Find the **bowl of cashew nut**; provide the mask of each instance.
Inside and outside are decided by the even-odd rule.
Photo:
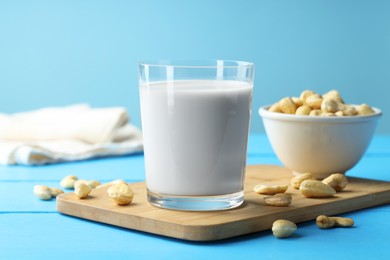
[[[338,91],[333,90],[321,95],[310,90],[305,90],[297,97],[286,97],[272,105],[260,107],[259,111],[267,136],[274,151],[279,159],[287,168],[291,169],[294,175],[308,172],[312,173],[318,178],[325,178],[333,173],[344,173],[357,164],[365,152],[371,141],[378,122],[382,114],[380,109],[365,104],[357,105],[345,103]]]

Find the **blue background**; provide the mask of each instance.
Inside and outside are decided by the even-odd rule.
[[[163,59],[234,59],[250,61],[256,63],[255,87],[253,105],[252,131],[256,132],[264,130],[256,110],[262,105],[272,103],[285,96],[295,96],[305,89],[311,89],[321,93],[338,88],[347,103],[367,103],[383,109],[384,114],[376,133],[390,133],[390,122],[388,114],[390,107],[390,1],[337,1],[333,0],[321,1],[254,0],[240,1],[227,0],[107,1],[70,0],[66,1],[0,1],[0,112],[9,113],[49,106],[87,102],[94,106],[124,106],[128,108],[134,124],[140,126],[137,68],[138,60]]]

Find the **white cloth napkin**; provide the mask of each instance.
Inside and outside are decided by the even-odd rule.
[[[83,160],[96,157],[131,154],[141,152],[143,148],[142,135],[140,130],[134,126],[129,124],[129,119],[126,109],[120,107],[104,108],[92,108],[84,103],[65,107],[53,107],[8,115],[0,113],[0,164],[14,164],[35,165],[67,161]]]

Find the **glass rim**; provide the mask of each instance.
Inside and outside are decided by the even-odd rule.
[[[139,66],[162,67],[188,68],[206,68],[210,69],[215,68],[247,68],[254,67],[254,63],[245,61],[235,60],[212,59],[202,59],[184,60],[186,59],[181,60],[177,60],[150,60],[142,61],[138,62]],[[227,62],[234,64],[234,63],[237,65],[218,65],[218,62],[226,63]],[[217,65],[206,65],[208,63],[211,64],[213,63]],[[198,65],[204,63],[204,65]],[[190,65],[195,64],[197,65]]]

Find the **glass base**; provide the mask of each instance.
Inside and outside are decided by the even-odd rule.
[[[178,196],[162,194],[154,193],[148,190],[147,193],[147,198],[149,203],[154,206],[162,208],[169,209],[187,211],[211,211],[226,210],[235,208],[239,206],[243,203],[244,199],[244,192],[239,192],[230,194],[214,196]]]

